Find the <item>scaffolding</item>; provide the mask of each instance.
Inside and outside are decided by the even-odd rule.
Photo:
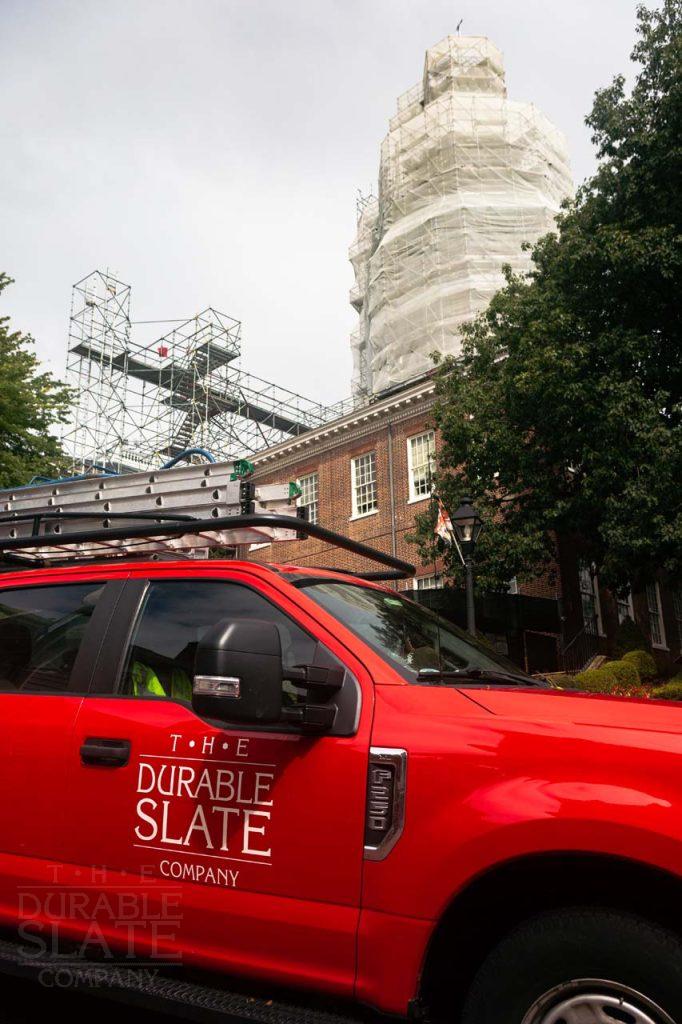
[[[353,389],[357,402],[414,378],[432,369],[431,353],[452,354],[460,350],[460,326],[483,309],[503,282],[502,267],[507,262],[516,271],[528,270],[529,254],[521,248],[551,230],[563,199],[573,192],[565,138],[534,105],[507,99],[501,52],[485,37],[449,36],[427,51],[422,80],[400,97],[381,149],[378,198],[360,204],[356,239],[349,252],[356,279],[349,298],[360,319],[351,337],[354,366]]]
[[[343,414],[349,403],[325,406],[244,371],[241,367],[241,323],[211,307],[182,322],[150,343],[138,343],[133,336],[130,314],[130,288],[108,271],[95,271],[73,286],[66,379],[76,394],[73,417],[62,436],[75,473],[98,467],[116,472],[155,468],[191,447],[209,450],[220,462],[240,459],[309,430]]]

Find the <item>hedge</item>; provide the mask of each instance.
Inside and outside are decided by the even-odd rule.
[[[656,664],[651,654],[643,650],[637,650],[628,652],[623,655],[622,661],[634,664],[638,671],[641,680],[646,681],[655,678],[658,672]]]
[[[575,685],[574,676],[564,673],[551,673],[546,675],[548,682],[554,687],[560,689],[574,689]]]
[[[641,681],[639,672],[636,664],[631,660],[619,660],[607,663],[606,667],[610,673],[614,675],[617,683],[621,686],[628,687],[636,687],[640,685]]]
[[[624,696],[644,698],[649,696],[649,692],[641,683],[636,664],[624,660],[608,662],[600,668],[586,671],[574,676],[575,684],[578,688],[587,692],[616,696]]]
[[[665,684],[654,688],[651,692],[651,696],[657,699],[668,700],[682,701],[682,675],[679,675],[672,679]]]
[[[610,665],[608,663],[600,668],[587,670],[576,675],[574,678],[575,685],[580,689],[590,692],[607,694],[613,692],[617,685],[616,675],[609,671]]]

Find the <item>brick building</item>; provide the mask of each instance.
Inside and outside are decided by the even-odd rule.
[[[426,507],[429,499],[428,480],[429,454],[434,450],[435,436],[431,422],[434,393],[433,381],[426,381],[369,405],[298,437],[253,456],[256,481],[265,483],[297,480],[303,491],[301,501],[308,505],[310,518],[330,528],[409,561],[415,561],[416,549],[406,541],[405,534],[414,527],[414,515]],[[278,561],[293,559],[304,565],[322,565],[345,569],[358,569],[361,563],[358,557],[311,539],[292,543],[278,544],[274,553]],[[435,571],[420,568],[419,585],[425,585]],[[271,557],[265,548],[250,556]]]
[[[300,482],[302,501],[321,525],[411,562],[419,561],[418,549],[407,541],[417,514],[427,509],[430,498],[430,461],[439,444],[433,425],[432,352],[455,353],[460,349],[459,326],[480,312],[503,282],[501,267],[506,262],[522,273],[531,259],[522,244],[551,230],[562,199],[573,191],[564,138],[534,105],[507,99],[501,52],[486,38],[449,36],[427,51],[421,80],[401,97],[381,147],[377,195],[359,202],[357,234],[349,254],[356,278],[349,298],[359,318],[351,339],[354,364],[354,393],[359,409],[253,455],[257,482]],[[477,625],[498,648],[530,670],[579,669],[597,652],[613,650],[619,618],[634,616],[663,664],[679,659],[682,634],[682,592],[672,593],[662,578],[625,602],[613,599],[582,560],[579,539],[558,539],[556,565],[530,583],[510,579],[507,593],[477,598]],[[250,558],[358,571],[362,560],[312,539],[252,549]],[[462,625],[465,619],[464,594],[441,585],[437,566],[419,566],[415,579],[399,584]]]
[[[418,549],[405,538],[414,529],[415,515],[429,507],[429,463],[439,444],[433,425],[434,383],[428,377],[391,393],[338,419],[253,456],[256,481],[264,483],[298,481],[311,518],[322,525],[411,562],[419,562]],[[618,601],[601,586],[581,560],[578,540],[559,542],[557,564],[535,581],[521,583],[511,579],[508,593],[480,598],[477,602],[477,624],[498,648],[532,671],[549,671],[565,666],[577,670],[596,652],[612,650],[619,619],[633,616],[650,640],[660,663],[669,665],[680,658],[682,638],[682,592],[666,588],[663,578],[625,601]],[[362,559],[311,538],[252,549],[249,558],[359,571]],[[465,617],[463,593],[440,586],[439,565],[418,566],[415,579],[396,584],[400,589],[414,589],[417,599],[434,607],[462,625]]]

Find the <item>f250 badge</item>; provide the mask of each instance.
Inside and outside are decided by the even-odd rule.
[[[137,765],[135,847],[168,854],[159,864],[160,874],[168,878],[237,887],[242,864],[272,865],[272,851],[268,836],[273,806],[272,789],[275,779],[276,764],[249,761],[249,738],[211,734],[187,739],[182,734],[174,733],[170,735],[171,749],[167,754],[141,754]]]

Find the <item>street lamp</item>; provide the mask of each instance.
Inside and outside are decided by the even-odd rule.
[[[473,505],[469,496],[464,496],[462,500],[460,506],[452,517],[452,525],[464,563],[466,578],[466,607],[467,629],[470,634],[476,636],[473,579],[473,560],[474,550],[483,525],[481,518]]]

